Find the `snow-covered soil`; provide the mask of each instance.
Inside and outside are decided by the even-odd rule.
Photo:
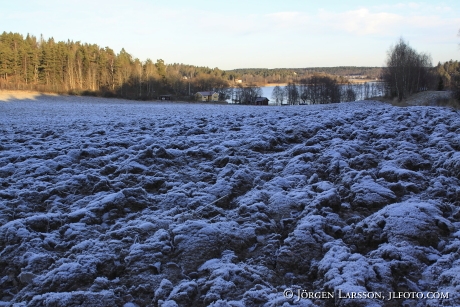
[[[44,96],[26,100],[0,101],[0,306],[364,306],[460,306],[460,112],[449,109],[429,107],[398,108],[371,101],[320,106],[268,107],[149,103],[91,98]],[[419,296],[439,293],[437,298],[389,298],[390,292],[414,292]],[[368,296],[381,294],[382,298],[349,298],[353,292]],[[318,292],[333,293],[335,298],[320,298]]]

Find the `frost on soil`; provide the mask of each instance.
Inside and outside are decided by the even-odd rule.
[[[303,107],[259,107],[177,104],[158,104],[82,98],[48,97],[30,101],[0,102],[0,306],[400,306],[460,306],[460,117],[458,112],[447,109],[430,107],[397,108],[373,102]],[[282,291],[287,288],[315,291],[434,292],[449,292],[449,298],[436,300],[346,300],[285,298]]]

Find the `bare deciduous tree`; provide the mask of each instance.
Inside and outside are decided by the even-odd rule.
[[[306,78],[300,80],[299,93],[301,102],[302,100],[302,104],[306,104],[309,103],[309,96],[308,79],[304,79]]]
[[[272,97],[271,98],[276,101],[275,102],[276,105],[280,105],[283,103],[285,95],[285,91],[279,86],[275,86],[272,93]]]
[[[397,97],[400,101],[414,93],[428,89],[429,81],[429,69],[432,65],[430,56],[423,53],[418,53],[412,48],[401,38],[396,45],[390,48],[387,57],[387,66],[384,72],[384,79],[387,84],[388,91],[387,95],[391,97]]]
[[[295,105],[299,104],[299,99],[300,97],[298,89],[295,83],[290,83],[290,82],[285,86],[286,98],[289,105]]]
[[[241,104],[252,104],[254,101],[256,97],[260,97],[262,95],[262,91],[261,88],[251,84],[249,85],[244,87],[242,86],[238,86],[236,90],[236,100]]]
[[[356,100],[357,94],[356,96],[356,92],[351,83],[347,83],[349,84],[344,88],[343,94],[342,92],[342,97],[341,101],[347,102],[351,102]]]

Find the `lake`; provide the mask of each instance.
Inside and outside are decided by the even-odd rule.
[[[262,97],[267,97],[270,101],[269,100],[269,105],[273,105],[275,104],[273,99],[272,98],[272,93],[275,87],[276,86],[263,86],[262,88],[261,86],[262,93]],[[364,90],[364,84],[353,84],[352,87],[353,89],[356,93],[356,100],[364,100],[366,97]],[[377,85],[382,84],[379,82],[370,82],[368,83],[370,87],[374,86],[375,90],[372,96],[384,96],[383,89],[380,88],[379,89]],[[347,87],[347,85],[340,85],[341,89],[343,89]],[[279,86],[284,89],[285,86]],[[228,102],[231,103],[231,101],[229,98]]]

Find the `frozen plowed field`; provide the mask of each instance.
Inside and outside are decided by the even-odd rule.
[[[456,306],[460,306],[460,113],[451,109],[428,107],[397,108],[371,101],[320,106],[266,107],[149,103],[91,98],[41,96],[30,100],[0,101],[0,306],[126,306]],[[413,292],[426,297],[388,299],[391,292]],[[334,298],[296,296],[303,291],[333,293]],[[351,293],[383,295],[379,298],[346,298]]]

